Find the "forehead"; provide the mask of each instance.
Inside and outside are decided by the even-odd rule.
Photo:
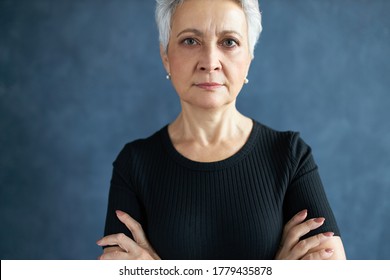
[[[172,18],[172,33],[177,33],[184,29],[198,29],[205,32],[210,31],[219,31],[230,30],[245,33],[247,28],[246,18],[241,6],[235,0],[187,0],[178,6]]]

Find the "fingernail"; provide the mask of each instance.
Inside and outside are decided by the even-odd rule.
[[[330,237],[334,236],[334,232],[326,232],[322,234],[327,237]]]
[[[319,218],[315,218],[314,221],[314,222],[319,223],[323,223],[325,220],[325,218],[321,218],[323,217]]]
[[[95,243],[99,246],[103,245],[102,244],[102,241],[100,240],[99,240]]]
[[[331,254],[335,251],[333,249],[327,248],[329,249],[325,249],[325,252],[329,254]]]
[[[298,213],[299,216],[303,216],[307,214],[307,209],[303,210]]]
[[[116,210],[116,211],[117,216],[121,216],[126,213],[124,213],[124,212],[120,210]]]

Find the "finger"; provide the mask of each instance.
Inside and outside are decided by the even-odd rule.
[[[316,252],[315,248],[319,246],[334,236],[334,232],[325,232],[327,233],[322,233],[305,239],[300,241],[291,249],[286,246],[280,248],[276,256],[276,259],[288,259],[297,260],[302,258],[306,256],[309,258],[309,254]]]
[[[101,246],[105,246],[112,245],[110,246],[116,245],[123,249],[124,251],[128,252],[134,250],[136,250],[139,246],[130,238],[124,234],[122,233],[118,233],[120,234],[114,234],[106,236],[101,239],[97,241],[97,245]]]
[[[284,227],[284,231],[287,232],[293,227],[299,224],[304,221],[307,216],[307,210],[305,209],[298,213],[289,220]]]
[[[325,232],[327,233],[322,233],[300,241],[295,245],[291,251],[292,258],[295,259],[300,259],[304,256],[308,254],[309,252],[317,247],[330,238],[334,236],[334,232]]]
[[[149,243],[144,232],[140,223],[139,223],[129,215],[123,211],[117,210],[116,212],[117,216],[122,223],[124,223],[131,232],[133,236],[135,241],[140,245],[144,247],[149,245]]]
[[[128,254],[129,253],[121,251],[117,250],[119,251],[113,251],[106,253],[104,253],[97,259],[102,260],[118,260],[129,259]]]
[[[310,253],[306,255],[302,258],[300,259],[305,260],[324,260],[328,259],[333,255],[334,251],[333,249],[329,248],[327,249],[323,249],[317,252]]]
[[[319,228],[324,223],[325,219],[321,217],[322,218],[316,218],[310,219],[306,221],[291,228],[287,233],[283,242],[282,241],[282,246],[286,246],[286,247],[291,249],[294,246],[299,242],[301,237],[308,233],[312,230]]]
[[[128,252],[121,251],[120,247],[119,250],[109,251],[110,252],[105,252],[97,259],[102,260],[126,260],[124,259],[131,260],[150,260],[157,259],[152,257],[149,253],[142,249],[136,251]]]
[[[125,250],[124,250],[118,246],[111,246],[104,248],[103,253],[107,253],[116,251],[120,251],[125,252]]]
[[[285,226],[284,225],[281,241],[280,247],[281,246],[284,244],[288,234],[291,229],[295,226],[303,222],[307,216],[307,210],[305,209],[299,212],[288,221]]]

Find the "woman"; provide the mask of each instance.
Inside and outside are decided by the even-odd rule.
[[[334,217],[327,201],[310,149],[299,137],[298,133],[275,131],[241,114],[236,108],[236,99],[244,84],[253,58],[254,48],[261,31],[261,18],[257,0],[157,0],[156,17],[160,33],[160,46],[162,61],[170,79],[180,99],[182,111],[174,121],[150,137],[127,144],[118,156],[114,164],[104,238],[98,241],[98,245],[106,247],[100,259],[328,259],[345,259],[345,254]]]

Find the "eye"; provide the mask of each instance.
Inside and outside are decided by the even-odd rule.
[[[236,40],[232,39],[225,39],[222,43],[223,46],[228,48],[232,48],[236,46],[238,46],[238,44]]]
[[[182,41],[183,43],[184,44],[189,46],[193,46],[198,44],[198,42],[193,38],[187,38]]]

